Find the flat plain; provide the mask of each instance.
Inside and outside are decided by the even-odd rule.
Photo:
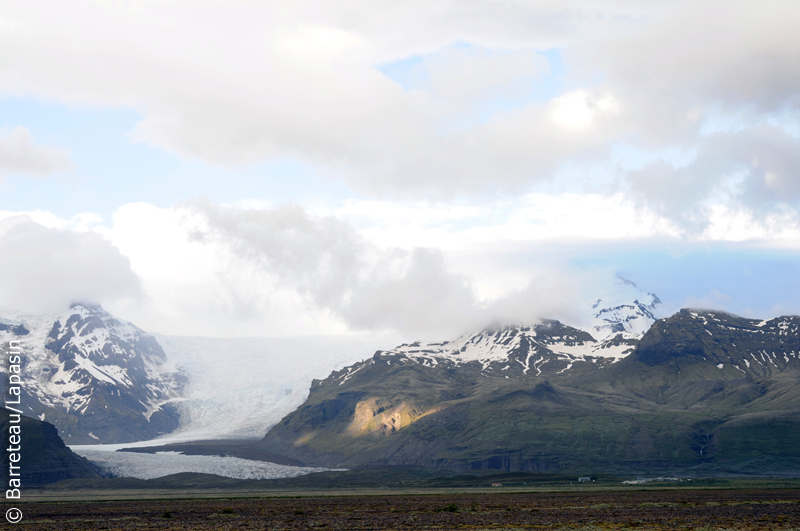
[[[482,530],[497,529],[587,531],[612,530],[749,530],[800,530],[800,489],[681,489],[667,490],[645,489],[596,492],[490,492],[422,494],[374,494],[212,499],[157,499],[143,500],[35,502],[18,505],[25,515],[17,527],[29,530],[127,530],[150,529],[200,530],[306,530],[313,529],[336,530]]]

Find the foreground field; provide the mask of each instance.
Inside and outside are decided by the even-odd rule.
[[[323,529],[328,530],[462,529],[613,530],[800,530],[800,490],[650,490],[595,493],[499,493],[481,494],[305,497],[291,498],[123,501],[93,502],[32,503],[20,505],[25,517],[18,527],[29,530],[129,530],[133,529],[226,530],[240,529],[289,530]]]

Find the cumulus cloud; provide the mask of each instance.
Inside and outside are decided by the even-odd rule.
[[[80,0],[45,4],[15,3],[4,10],[0,35],[0,94],[38,97],[69,104],[133,108],[142,116],[129,138],[218,165],[252,164],[280,157],[295,158],[343,177],[351,189],[374,198],[471,198],[547,190],[630,194],[641,206],[692,233],[705,231],[720,206],[749,209],[757,216],[773,215],[776,208],[798,210],[797,148],[800,41],[796,38],[800,9],[793,0],[776,0],[768,9],[750,2],[628,1],[452,2],[441,0],[404,2],[402,6],[369,1],[268,3],[174,2],[143,1],[132,4]],[[698,153],[695,161],[681,166],[659,156],[669,150]],[[411,82],[406,86],[386,74],[391,65],[407,65]],[[639,155],[618,161],[619,145],[631,146]]]
[[[687,107],[722,103],[726,106],[756,105],[763,110],[778,110],[788,103],[798,104],[800,74],[794,66],[800,58],[800,44],[795,37],[795,29],[800,18],[800,6],[790,0],[781,0],[771,3],[769,9],[749,2],[729,2],[718,0],[700,3],[687,1],[663,3],[655,7],[653,16],[642,18],[618,35],[575,48],[576,60],[596,72],[598,65],[608,77],[608,81],[636,92],[641,100],[661,104],[670,103]]]
[[[746,251],[732,259],[724,255],[697,279],[698,262],[663,269],[671,255],[685,253],[687,243],[652,219],[638,218],[632,206],[620,217],[620,207],[606,198],[538,195],[476,208],[443,208],[428,204],[402,206],[383,202],[352,203],[332,215],[315,214],[295,205],[268,207],[221,206],[203,200],[166,209],[143,203],[131,203],[117,210],[109,226],[53,218],[37,212],[37,220],[56,228],[46,228],[21,216],[1,221],[0,306],[52,312],[74,300],[97,300],[113,313],[151,331],[169,334],[232,336],[272,336],[397,331],[407,339],[447,339],[459,333],[498,323],[526,323],[541,317],[581,325],[591,300],[603,296],[615,272],[633,267],[632,279],[649,278],[647,288],[665,299],[677,288],[659,289],[679,274],[681,300],[672,300],[670,308],[715,289],[727,289],[719,277],[736,272]],[[763,227],[749,215],[714,211],[712,227],[687,247],[700,255],[721,242],[749,240],[754,249],[782,234],[786,248],[797,248],[800,223],[797,216],[769,219]],[[727,307],[737,312],[741,307],[741,292]],[[590,234],[581,227],[591,225]]]
[[[0,50],[7,50],[0,73],[0,92],[33,95],[67,103],[133,107],[143,116],[130,137],[218,165],[252,164],[273,157],[294,156],[339,172],[355,187],[374,193],[443,193],[482,192],[491,187],[513,188],[544,178],[562,158],[593,152],[619,136],[622,126],[608,127],[595,111],[608,111],[606,92],[595,98],[595,87],[585,87],[586,97],[552,103],[560,108],[554,115],[547,103],[526,100],[532,80],[546,70],[543,58],[536,52],[611,33],[625,15],[638,15],[642,9],[611,1],[590,9],[578,2],[563,7],[561,3],[413,2],[400,8],[358,0],[333,6],[310,0],[289,6],[248,2],[231,5],[213,2],[141,2],[131,5],[85,1],[67,6],[58,1],[36,9],[22,2],[4,11],[4,31],[0,37]],[[421,67],[429,73],[431,93],[404,89],[380,72],[379,66],[418,55],[427,56]],[[467,105],[489,94],[519,95],[522,101],[464,130],[464,120],[449,104],[455,99]],[[469,43],[464,48],[451,47],[454,42]]]
[[[677,167],[661,159],[629,174],[628,180],[634,196],[642,204],[668,218],[676,221],[691,232],[702,232],[711,221],[711,214],[718,205],[728,205],[747,209],[758,217],[766,216],[783,207],[797,208],[800,202],[800,140],[779,127],[763,125],[734,132],[723,132],[712,134],[700,143],[697,156],[690,164]]]
[[[546,271],[535,275],[524,289],[511,292],[489,304],[486,312],[498,323],[529,323],[540,318],[558,319],[573,325],[582,325],[586,315],[584,304],[585,295],[584,286],[581,286],[581,276],[574,271],[569,274],[562,272]]]
[[[192,232],[194,241],[221,247],[232,253],[238,268],[255,264],[263,276],[274,276],[283,287],[291,286],[314,306],[331,312],[353,329],[374,331],[393,330],[412,336],[443,337],[486,325],[493,321],[526,320],[567,314],[577,304],[578,292],[563,288],[569,283],[556,275],[539,278],[522,293],[513,293],[491,301],[479,300],[467,275],[455,273],[440,250],[420,247],[409,249],[379,245],[365,239],[346,223],[333,217],[317,217],[296,206],[284,206],[271,209],[247,209],[219,206],[204,202],[196,202],[186,208],[203,219]],[[265,290],[255,296],[270,297],[272,292]]]
[[[441,338],[494,323],[529,322],[538,318],[554,318],[577,325],[584,318],[588,302],[609,286],[617,267],[624,267],[628,257],[680,248],[682,232],[654,215],[637,215],[633,205],[620,209],[622,198],[586,197],[537,195],[484,207],[439,209],[432,205],[406,206],[369,201],[349,204],[333,215],[317,215],[297,205],[250,208],[218,205],[199,200],[176,209],[187,244],[179,243],[180,230],[167,246],[157,243],[164,235],[163,213],[152,212],[153,232],[140,238],[161,250],[158,259],[173,264],[172,254],[191,256],[169,276],[171,285],[201,269],[205,271],[184,293],[197,308],[208,306],[209,301],[223,301],[227,320],[263,324],[270,335],[287,331],[301,333],[341,324],[341,331],[398,331],[410,338]],[[779,237],[796,247],[799,219],[785,216],[758,223],[739,212],[713,211],[709,214],[712,224],[705,232],[694,234],[689,241],[750,241],[757,246]],[[202,254],[183,252],[183,244],[202,250]],[[161,285],[152,291],[159,296],[173,288]],[[165,269],[155,262],[147,278]],[[484,221],[473,227],[477,215]]]
[[[135,298],[141,295],[140,279],[131,271],[129,260],[121,255],[119,251],[101,236],[90,232],[72,232],[48,228],[36,223],[26,216],[7,217],[0,222],[0,301],[0,306],[35,313],[59,312],[75,302],[106,303],[125,298]]]
[[[18,126],[7,134],[0,136],[0,173],[18,173],[37,176],[44,176],[74,168],[69,150],[64,148],[37,145],[33,140],[28,130],[22,126]]]

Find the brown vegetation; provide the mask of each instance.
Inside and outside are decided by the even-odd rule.
[[[29,530],[131,530],[135,529],[216,530],[252,529],[265,530],[378,530],[429,529],[446,530],[517,529],[598,531],[603,530],[800,530],[800,490],[694,490],[655,491],[651,490],[592,493],[519,493],[353,496],[239,499],[37,503],[21,504],[24,516],[21,528]]]

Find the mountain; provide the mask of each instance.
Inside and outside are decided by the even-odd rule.
[[[661,302],[655,294],[641,291],[635,283],[622,277],[618,277],[618,281],[612,291],[595,300],[592,305],[592,319],[589,332],[601,342],[617,336],[627,339],[638,339],[648,330],[656,319],[655,315]]]
[[[607,339],[597,341],[590,333],[553,321],[488,330],[450,342],[406,345],[383,352],[313,383],[307,402],[272,428],[258,445],[266,453],[277,454],[309,465],[352,468],[365,466],[412,465],[454,470],[485,469],[552,471],[556,470],[637,472],[684,471],[724,473],[800,473],[800,357],[800,317],[784,317],[768,320],[746,319],[721,312],[686,310],[655,322],[637,342],[634,329],[624,326],[649,317],[654,299],[612,312],[597,311]]]
[[[630,354],[642,336],[656,320],[653,313],[661,302],[654,294],[641,292],[634,283],[621,278],[614,292],[593,302],[589,324],[586,330],[566,325],[556,320],[545,319],[531,325],[511,325],[489,328],[478,333],[466,334],[452,341],[403,344],[393,349],[379,352],[381,357],[408,360],[431,367],[440,366],[452,368],[479,369],[482,374],[522,378],[560,374],[578,367],[602,367],[616,362]],[[361,362],[331,376],[344,382],[370,362]],[[629,297],[629,302],[619,302]]]
[[[56,428],[51,424],[15,414],[8,409],[0,408],[0,433],[6,434],[13,433],[9,431],[10,426],[19,426],[19,446],[22,459],[19,461],[21,478],[20,490],[24,492],[25,488],[43,485],[67,479],[92,478],[101,477],[96,469],[85,459],[72,452],[58,436]],[[2,467],[2,484],[9,486],[10,470],[7,465]],[[9,441],[6,441],[8,448],[15,448]]]
[[[174,430],[178,425],[178,412],[172,403],[178,399],[187,380],[185,375],[170,366],[162,349],[154,338],[133,325],[115,318],[100,307],[86,304],[76,304],[63,314],[52,316],[33,316],[5,311],[0,322],[0,344],[19,341],[23,360],[21,409],[25,415],[47,421],[56,426],[61,437],[69,444],[115,443],[149,439]],[[4,377],[2,386],[9,380]]]

